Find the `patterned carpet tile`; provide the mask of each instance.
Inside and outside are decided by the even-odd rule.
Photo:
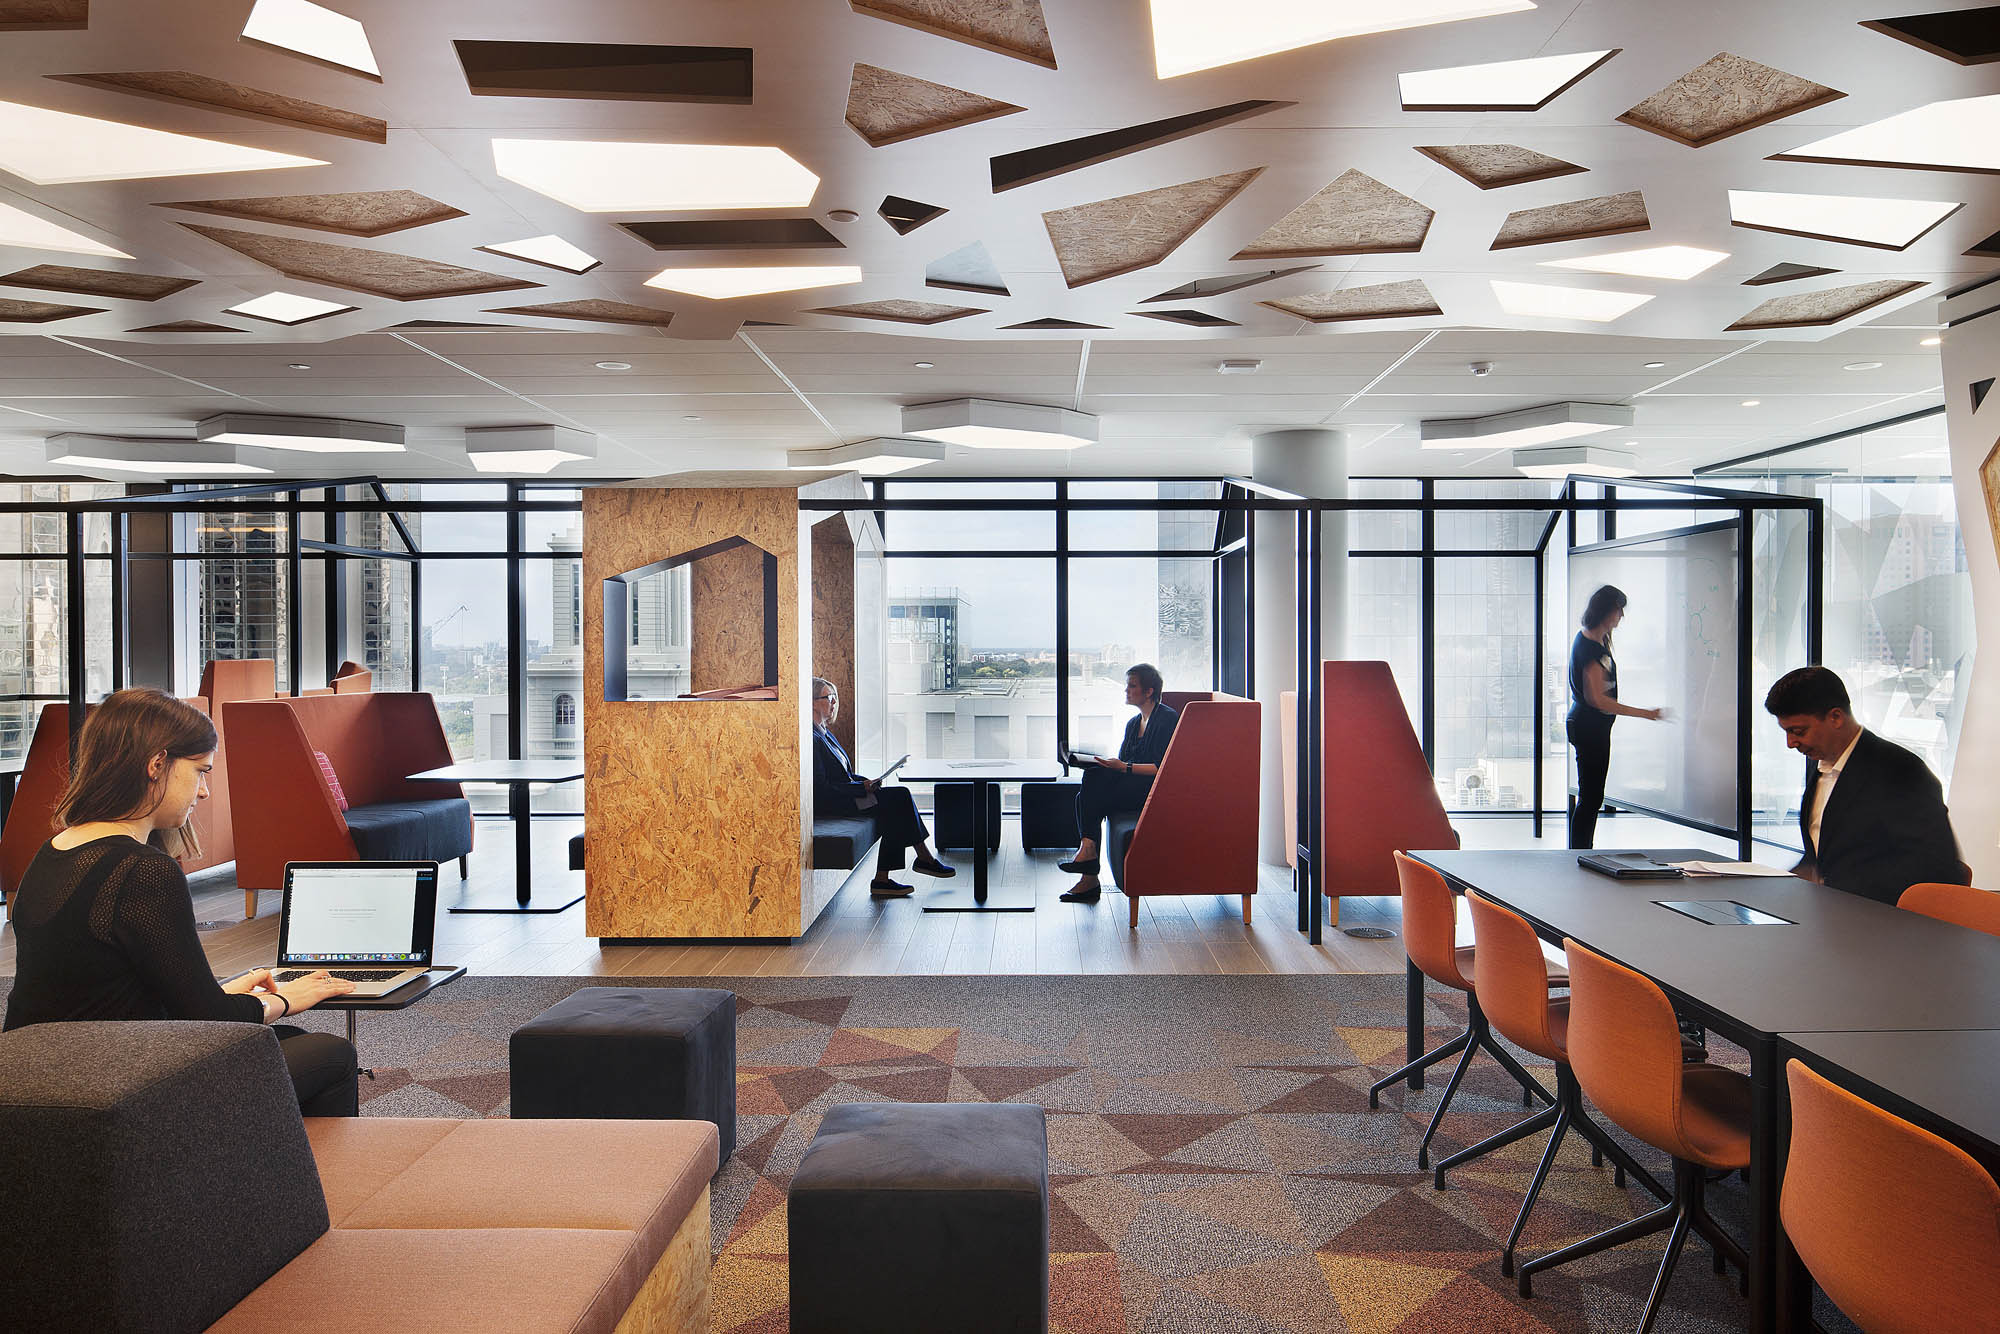
[[[713,1183],[714,1325],[717,1334],[780,1334],[788,1325],[786,1187],[827,1108],[850,1101],[1018,1101],[1047,1108],[1051,1182],[1051,1328],[1059,1334],[1418,1334],[1621,1331],[1635,1327],[1659,1259],[1661,1241],[1638,1242],[1541,1277],[1529,1301],[1498,1273],[1497,1255],[1545,1143],[1539,1134],[1457,1170],[1439,1192],[1414,1157],[1450,1067],[1442,1067],[1420,1094],[1391,1088],[1371,1112],[1367,1086],[1403,1060],[1402,978],[1346,975],[1311,977],[1070,977],[692,979],[686,985],[729,987],[739,995],[738,1150]],[[362,1016],[364,1115],[505,1116],[507,1034],[590,979],[466,978],[406,1012]],[[1574,1137],[1565,1145],[1521,1243],[1526,1256],[1580,1239],[1652,1207],[1642,1189],[1620,1189]],[[1742,1330],[1747,1316],[1735,1275],[1715,1276],[1705,1245],[1693,1241],[1669,1288],[1661,1334]],[[1525,1114],[1518,1085],[1485,1057],[1474,1062],[1434,1144],[1440,1156],[1509,1126]],[[1441,1041],[1464,1023],[1460,998],[1440,993],[1431,997],[1431,1041]],[[1742,1236],[1740,1184],[1713,1187],[1715,1211]],[[1640,1161],[1664,1178],[1665,1157],[1626,1140]],[[621,985],[676,985],[676,979],[618,979]],[[317,1027],[337,1028],[338,1017],[306,1015]]]

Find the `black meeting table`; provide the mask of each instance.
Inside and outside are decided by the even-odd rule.
[[[2000,1029],[2000,939],[1789,876],[1620,881],[1582,869],[1573,851],[1451,851],[1412,852],[1461,889],[1474,889],[1525,917],[1551,943],[1571,938],[1654,979],[1682,1010],[1750,1052],[1753,1087],[1750,1305],[1752,1330],[1800,1329],[1809,1290],[1779,1226],[1777,1204],[1785,1147],[1784,1062],[1786,1034],[1795,1045],[1809,1035]],[[1658,905],[1660,900],[1731,900],[1787,920],[1779,925],[1711,925]],[[1646,850],[1660,861],[1711,858],[1699,849]],[[1412,1058],[1421,1054],[1421,1008],[1417,1009]],[[1421,996],[1421,977],[1412,970],[1413,995]]]

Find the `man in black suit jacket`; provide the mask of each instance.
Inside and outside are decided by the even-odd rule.
[[[1970,874],[1960,860],[1938,780],[1917,755],[1862,728],[1852,714],[1848,693],[1836,673],[1817,665],[1791,671],[1773,685],[1764,704],[1786,732],[1788,745],[1812,762],[1799,816],[1804,856],[1796,873],[1833,887],[1892,904],[1914,883],[1968,883]]]

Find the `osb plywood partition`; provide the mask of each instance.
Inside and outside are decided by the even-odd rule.
[[[753,543],[707,556],[690,564],[690,693],[700,693],[776,683],[766,679],[764,582],[763,563],[766,552]]]
[[[798,492],[794,487],[606,487],[583,490],[583,586],[726,539],[743,538],[777,557],[779,677],[776,701],[605,701],[603,687],[603,599],[584,598],[585,691],[586,933],[605,938],[790,937],[802,933],[803,880],[809,873],[809,779],[803,763],[807,738],[800,621],[801,576]]]
[[[856,727],[860,701],[857,686],[856,600],[855,545],[843,514],[822,515],[810,528],[812,617],[812,674],[833,683],[842,706],[830,730],[851,756],[859,756]]]
[[[2000,548],[2000,444],[1996,444],[1983,461],[1980,472],[1981,481],[1990,524],[1997,549]]]

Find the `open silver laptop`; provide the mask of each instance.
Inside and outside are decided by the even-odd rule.
[[[361,998],[382,997],[423,974],[433,962],[438,872],[437,863],[428,861],[388,862],[289,862],[286,867],[280,923],[279,956],[272,973],[280,985],[322,968],[357,984],[351,996]]]

